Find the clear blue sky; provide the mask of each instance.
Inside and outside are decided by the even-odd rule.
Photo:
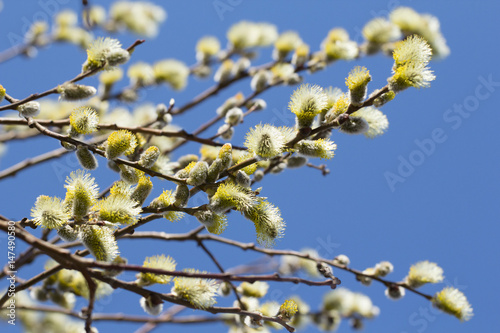
[[[474,309],[475,316],[469,322],[461,324],[456,318],[434,311],[425,299],[409,293],[396,303],[383,296],[384,286],[374,283],[370,288],[360,285],[350,274],[334,271],[345,287],[368,294],[381,310],[380,317],[366,323],[366,332],[428,333],[439,332],[489,332],[498,325],[499,265],[499,172],[500,163],[498,126],[495,122],[500,97],[500,83],[486,87],[489,96],[477,100],[477,88],[485,80],[500,82],[498,31],[500,3],[496,1],[378,1],[335,2],[319,1],[220,1],[235,4],[220,17],[214,7],[215,1],[163,2],[168,15],[159,36],[138,47],[131,60],[153,61],[171,57],[194,63],[194,46],[199,37],[206,34],[216,35],[225,43],[225,31],[234,23],[242,19],[275,23],[281,31],[293,29],[299,32],[303,40],[316,49],[331,28],[342,25],[355,37],[367,21],[376,16],[385,15],[396,2],[438,16],[452,54],[443,61],[430,63],[437,77],[429,89],[409,89],[383,108],[391,125],[387,134],[373,140],[336,133],[332,137],[338,145],[336,156],[327,163],[332,173],[325,178],[313,169],[290,170],[277,176],[269,176],[261,183],[263,194],[280,208],[287,223],[286,237],[276,245],[278,249],[318,248],[320,254],[329,257],[342,253],[349,255],[353,267],[363,269],[383,260],[391,261],[396,269],[389,279],[400,280],[405,276],[410,265],[420,260],[436,261],[445,271],[445,284],[422,287],[422,291],[432,294],[448,284],[463,289]],[[0,65],[0,81],[14,97],[21,98],[31,93],[43,91],[74,77],[85,59],[85,53],[69,45],[56,45],[40,51],[36,60],[18,59]],[[41,194],[63,196],[63,183],[55,172],[63,166],[64,177],[77,168],[74,157],[65,157],[19,173],[16,177],[0,181],[0,213],[17,220],[28,215],[36,197]],[[145,256],[164,252],[173,256],[181,268],[195,266],[212,271],[216,270],[203,253],[192,244],[146,242],[143,248],[129,241],[119,242],[122,253],[133,263],[141,263]],[[305,76],[305,82],[326,86],[344,87],[345,75],[356,65],[366,66],[373,75],[372,89],[383,86],[392,66],[392,59],[378,55],[351,62],[340,62],[320,73]],[[38,1],[5,1],[0,17],[0,50],[10,47],[8,32],[21,35],[27,21],[32,22],[35,14],[45,11]],[[279,87],[264,94],[268,107],[243,125],[248,126],[261,122],[273,122],[277,126],[293,124],[286,108],[293,87]],[[238,91],[249,92],[249,82],[245,81],[176,120],[189,131],[197,127],[199,119],[209,119],[223,100]],[[59,142],[45,138],[29,144],[18,142],[9,146],[9,151],[0,161],[1,170],[26,158],[59,147]],[[165,88],[147,90],[143,98],[154,103],[167,102],[172,96],[181,105],[213,83],[191,79],[185,92],[177,93]],[[325,289],[284,284],[271,286],[277,296],[298,293],[315,309],[319,305]],[[118,291],[98,311],[143,314],[136,298]],[[224,235],[241,241],[255,241],[253,226],[231,213],[228,229]],[[208,243],[219,256],[223,265],[229,267],[251,260],[252,256]],[[174,224],[157,220],[143,230],[189,231],[197,225],[193,218]],[[417,166],[403,175],[404,181],[390,187],[385,177],[386,172],[398,173],[402,160],[417,159]],[[102,167],[94,174],[103,189],[114,180],[114,174],[105,168],[105,161],[101,159]],[[437,129],[443,138],[427,156],[417,142],[427,142]],[[133,331],[136,325],[97,323],[100,332],[122,329],[126,332]],[[19,274],[25,279],[41,265],[35,264]],[[116,35],[126,46],[136,37]],[[226,331],[223,325],[210,325],[209,332]],[[169,188],[166,182],[155,182],[155,191]],[[256,62],[269,60],[270,50],[265,50]],[[243,126],[235,137],[235,144],[242,143]],[[197,331],[198,327],[175,327],[184,332]],[[69,1],[53,0],[62,8],[79,6],[62,4]],[[455,112],[455,105],[465,105],[463,114]],[[347,323],[343,323],[339,332],[351,331]],[[321,245],[328,242],[335,244],[328,249]],[[188,145],[185,151],[196,149],[195,145]],[[95,84],[95,79],[87,79],[84,83]],[[123,278],[134,279],[129,273]]]

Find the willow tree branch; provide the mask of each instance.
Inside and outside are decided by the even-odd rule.
[[[57,133],[52,131],[38,123],[34,118],[27,118],[29,125],[34,127],[38,130],[43,134],[58,140],[62,142],[66,142],[76,146],[85,146],[91,151],[101,156],[106,157],[105,152],[97,148],[93,145],[88,144],[82,141],[74,139],[68,136]],[[134,162],[119,158],[112,160],[118,164],[122,164],[139,170],[144,172],[149,175],[155,177],[163,178],[167,180],[179,183],[184,183],[187,181],[185,179],[181,179],[160,173],[145,167],[141,166],[138,162]]]
[[[214,142],[214,138],[201,138],[184,130],[174,131],[166,131],[145,126],[134,127],[122,126],[115,124],[102,124],[98,125],[98,130],[127,130],[136,133],[142,133],[160,137],[175,137],[212,146],[222,146],[224,143]],[[36,122],[41,125],[46,126],[62,127],[70,124],[69,119],[56,120],[40,119],[42,120],[37,119]],[[0,124],[11,125],[29,125],[27,119],[7,118],[0,118]],[[35,136],[33,132],[28,135],[24,133],[7,133],[0,137],[0,142],[15,138],[18,139]],[[244,147],[233,146],[233,149],[246,150]]]
[[[32,158],[29,158],[10,167],[0,172],[0,180],[10,176],[15,176],[18,172],[39,164],[62,156],[70,152],[63,148],[59,148],[54,150],[37,156]],[[94,138],[84,145],[90,146],[101,143],[107,139],[107,135]]]
[[[0,111],[3,111],[11,109],[16,109],[20,105],[24,104],[30,101],[36,100],[49,95],[58,93],[58,87],[57,86],[53,88],[45,91],[41,93],[36,93],[29,96],[23,99],[14,101],[7,105],[0,107]],[[67,82],[71,83],[77,82],[96,73],[102,69],[99,67],[79,74],[72,79]],[[136,40],[132,45],[127,48],[127,51],[132,52],[135,48],[137,46],[145,42],[143,40]]]
[[[22,140],[38,136],[40,136],[39,132],[35,130],[26,130],[21,132],[19,131],[11,131],[4,133],[0,134],[0,142],[5,142],[17,140]],[[0,120],[1,122],[1,117]]]
[[[225,271],[221,264],[219,262],[212,253],[203,243],[200,239],[198,243],[198,244],[214,263],[220,271],[221,273],[225,273]],[[227,282],[233,291],[236,298],[241,308],[244,308],[244,305],[235,286],[231,281],[227,281]]]
[[[367,277],[377,281],[388,287],[394,285],[401,286],[408,290],[429,300],[433,297],[423,293],[415,289],[410,287],[403,282],[398,282],[386,280],[378,277],[363,273],[362,271],[358,270],[339,264],[335,261],[322,258],[313,257],[308,254],[289,250],[278,250],[262,248],[257,246],[253,243],[244,243],[218,236],[211,234],[199,234],[187,236],[168,234],[161,232],[137,232],[132,235],[128,235],[127,238],[144,238],[164,240],[168,241],[173,240],[179,241],[186,240],[191,240],[196,242],[209,240],[236,247],[244,251],[253,251],[273,257],[274,256],[292,256],[313,261],[317,263],[324,263],[358,276]]]

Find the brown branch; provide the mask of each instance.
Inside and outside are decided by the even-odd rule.
[[[174,316],[179,313],[186,309],[187,308],[181,305],[173,305],[168,309],[161,314],[158,318],[151,318],[149,319],[153,319],[148,321],[141,327],[137,330],[136,329],[135,333],[147,333],[154,329],[159,322],[155,320],[154,319],[162,320],[162,322],[173,320],[175,319]]]
[[[45,153],[32,158],[29,158],[10,167],[0,172],[0,180],[10,176],[14,176],[20,171],[29,167],[40,164],[40,163],[54,159],[64,155],[68,153],[67,149],[61,148]]]
[[[220,271],[221,273],[225,273],[225,271],[221,264],[219,262],[212,253],[203,243],[200,239],[198,243],[198,244],[214,263]],[[242,302],[238,292],[235,286],[231,281],[227,281],[233,291],[236,298],[241,308],[244,308],[244,304]]]
[[[4,133],[0,134],[0,142],[4,142],[16,140],[22,140],[41,135],[38,131],[34,130],[25,130],[21,132],[19,131],[11,131]]]
[[[91,151],[106,158],[105,152],[97,148],[93,145],[72,138],[52,131],[38,123],[37,121],[30,117],[31,118],[27,118],[29,125],[34,127],[40,131],[43,134],[58,140],[62,142],[66,142],[76,146],[85,146]],[[138,162],[134,162],[119,158],[113,160],[116,164],[121,164],[129,166],[144,172],[149,175],[155,177],[163,178],[167,180],[179,183],[185,183],[185,180],[163,174],[142,166]]]
[[[10,167],[0,172],[0,180],[10,176],[14,176],[20,171],[39,164],[62,156],[70,152],[63,148],[59,148],[54,150],[37,156],[32,158],[29,158]],[[107,135],[105,136],[100,136],[93,139],[86,144],[84,144],[88,146],[102,142],[107,139]]]
[[[58,93],[58,86],[53,88],[40,93],[31,94],[31,95],[23,99],[14,101],[7,105],[0,107],[0,112],[11,109],[15,110],[18,106],[26,103],[30,101],[36,100],[49,95]],[[96,73],[102,69],[99,67],[79,74],[67,82],[72,83],[77,82]],[[144,43],[144,40],[136,40],[132,45],[127,48],[127,51],[132,52],[136,46],[140,45],[140,44]]]
[[[385,285],[385,286],[396,285],[400,286],[429,300],[433,297],[408,286],[402,282],[389,281],[378,277],[366,274],[361,271],[339,264],[335,261],[322,258],[311,257],[310,255],[295,251],[287,250],[276,250],[257,247],[254,243],[244,243],[232,240],[211,234],[182,235],[168,234],[161,232],[137,232],[132,235],[126,236],[129,238],[145,238],[167,240],[174,240],[179,241],[188,240],[199,241],[210,240],[236,247],[237,247],[245,251],[249,250],[271,256],[294,256],[299,258],[311,260],[317,263],[324,263],[345,271],[349,272],[357,276],[361,276],[368,277]]]

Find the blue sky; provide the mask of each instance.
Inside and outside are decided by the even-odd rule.
[[[430,64],[437,77],[429,89],[408,89],[383,108],[389,119],[390,127],[386,134],[373,140],[337,133],[332,136],[338,146],[335,157],[327,163],[331,173],[326,178],[314,169],[289,170],[279,175],[266,177],[262,184],[263,194],[279,207],[287,223],[286,236],[276,245],[278,249],[317,248],[320,254],[331,258],[340,253],[349,255],[353,267],[363,269],[383,260],[391,261],[396,268],[389,279],[400,280],[405,276],[410,265],[423,259],[437,262],[444,270],[446,278],[443,284],[422,287],[422,291],[431,294],[450,284],[463,290],[474,308],[474,319],[462,324],[453,317],[437,312],[422,298],[409,293],[396,303],[383,296],[384,286],[375,283],[370,287],[361,286],[350,274],[335,270],[346,288],[366,293],[381,310],[380,317],[366,323],[366,332],[427,333],[449,331],[457,332],[490,331],[499,324],[497,312],[499,245],[499,175],[498,130],[495,122],[500,93],[500,76],[498,38],[495,34],[500,29],[497,16],[500,6],[497,1],[366,1],[346,2],[306,1],[223,1],[229,9],[222,13],[216,11],[216,1],[170,2],[161,2],[169,15],[158,36],[138,47],[131,62],[138,60],[150,62],[165,58],[175,58],[194,64],[194,46],[199,37],[208,34],[215,35],[225,44],[225,33],[231,25],[241,20],[266,21],[276,24],[280,31],[296,30],[315,51],[331,27],[344,26],[355,39],[366,22],[376,16],[384,16],[397,4],[410,6],[419,11],[437,16],[452,54],[447,58]],[[0,65],[0,83],[15,97],[19,98],[48,89],[75,76],[86,57],[83,51],[67,45],[54,45],[40,51],[35,59],[18,58]],[[63,196],[63,177],[78,168],[73,157],[68,156],[22,172],[17,176],[0,182],[0,213],[17,220],[28,215],[37,196],[41,194]],[[196,266],[211,271],[217,270],[194,244],[146,242],[139,248],[131,241],[119,242],[121,252],[133,263],[141,263],[144,257],[161,251],[171,255],[180,263],[179,268]],[[322,72],[305,76],[304,82],[344,88],[344,78],[355,65],[367,66],[372,75],[371,89],[382,87],[390,73],[392,59],[379,55],[350,62],[339,62]],[[0,50],[10,47],[9,36],[22,35],[24,26],[40,13],[50,16],[53,8],[41,5],[44,1],[5,1],[0,22]],[[271,122],[278,126],[292,125],[293,120],[286,108],[293,87],[278,87],[262,94],[268,105],[267,110],[255,114],[236,131],[234,144],[241,144],[245,128],[260,122]],[[238,91],[249,93],[248,79],[175,120],[189,131],[197,127],[199,119],[209,119],[224,100]],[[52,139],[45,138],[31,142],[14,142],[0,162],[1,170],[30,156],[57,148],[59,144]],[[186,90],[179,93],[164,88],[149,89],[141,96],[141,100],[166,103],[173,96],[180,106],[211,85],[212,81],[191,79]],[[289,294],[300,294],[314,309],[319,306],[324,289],[283,284],[271,286],[279,301]],[[118,292],[104,303],[99,311],[143,314],[137,301],[124,292]],[[255,241],[253,226],[232,213],[225,236],[241,241]],[[208,243],[226,268],[256,259],[245,253]],[[157,220],[143,229],[182,233],[198,226],[194,218],[174,224]],[[104,167],[104,160],[100,160],[102,167],[93,174],[104,189],[116,176]],[[270,50],[266,48],[255,61],[260,64],[269,60]],[[19,273],[25,278],[40,268],[39,263]],[[392,185],[386,180],[389,173],[401,175],[400,181]],[[125,46],[137,37],[116,34]],[[80,8],[61,0],[52,2],[61,8]],[[170,188],[167,182],[155,182],[155,191]],[[211,332],[226,331],[221,324],[206,327]],[[133,325],[112,324],[128,332],[138,327]],[[99,331],[110,331],[110,323],[97,323]],[[183,152],[198,150],[197,145],[189,144]],[[347,332],[351,328],[344,322],[338,332]],[[192,332],[194,327],[178,327],[179,331]],[[83,81],[87,84],[95,84],[95,78]],[[122,276],[132,280],[133,274]]]

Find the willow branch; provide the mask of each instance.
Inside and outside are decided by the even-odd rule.
[[[16,109],[20,105],[24,104],[30,101],[36,100],[49,95],[58,93],[58,86],[53,88],[45,91],[41,93],[36,93],[29,96],[21,100],[14,101],[7,105],[0,107],[0,111],[3,111],[11,109]],[[102,69],[99,67],[79,74],[72,79],[67,82],[71,83],[77,82],[96,73]],[[127,51],[132,52],[135,47],[145,42],[142,40],[136,40],[132,45],[127,48]]]
[[[29,158],[10,167],[0,172],[0,180],[10,176],[14,176],[20,171],[39,164],[62,156],[70,152],[63,148],[59,148],[54,150],[37,156],[32,158]],[[107,135],[103,136],[96,137],[91,140],[87,143],[84,144],[89,147],[95,144],[101,143],[107,139]]]
[[[76,146],[84,146],[93,152],[101,156],[106,157],[105,152],[97,148],[93,145],[88,144],[82,141],[74,139],[68,136],[57,133],[52,131],[38,123],[37,121],[32,118],[27,118],[29,125],[34,127],[38,130],[43,134],[58,140],[62,142],[66,142]],[[142,166],[138,162],[134,162],[119,158],[113,160],[116,164],[121,164],[129,166],[144,172],[149,175],[155,177],[163,178],[170,181],[181,183],[185,183],[185,180],[163,174]]]

